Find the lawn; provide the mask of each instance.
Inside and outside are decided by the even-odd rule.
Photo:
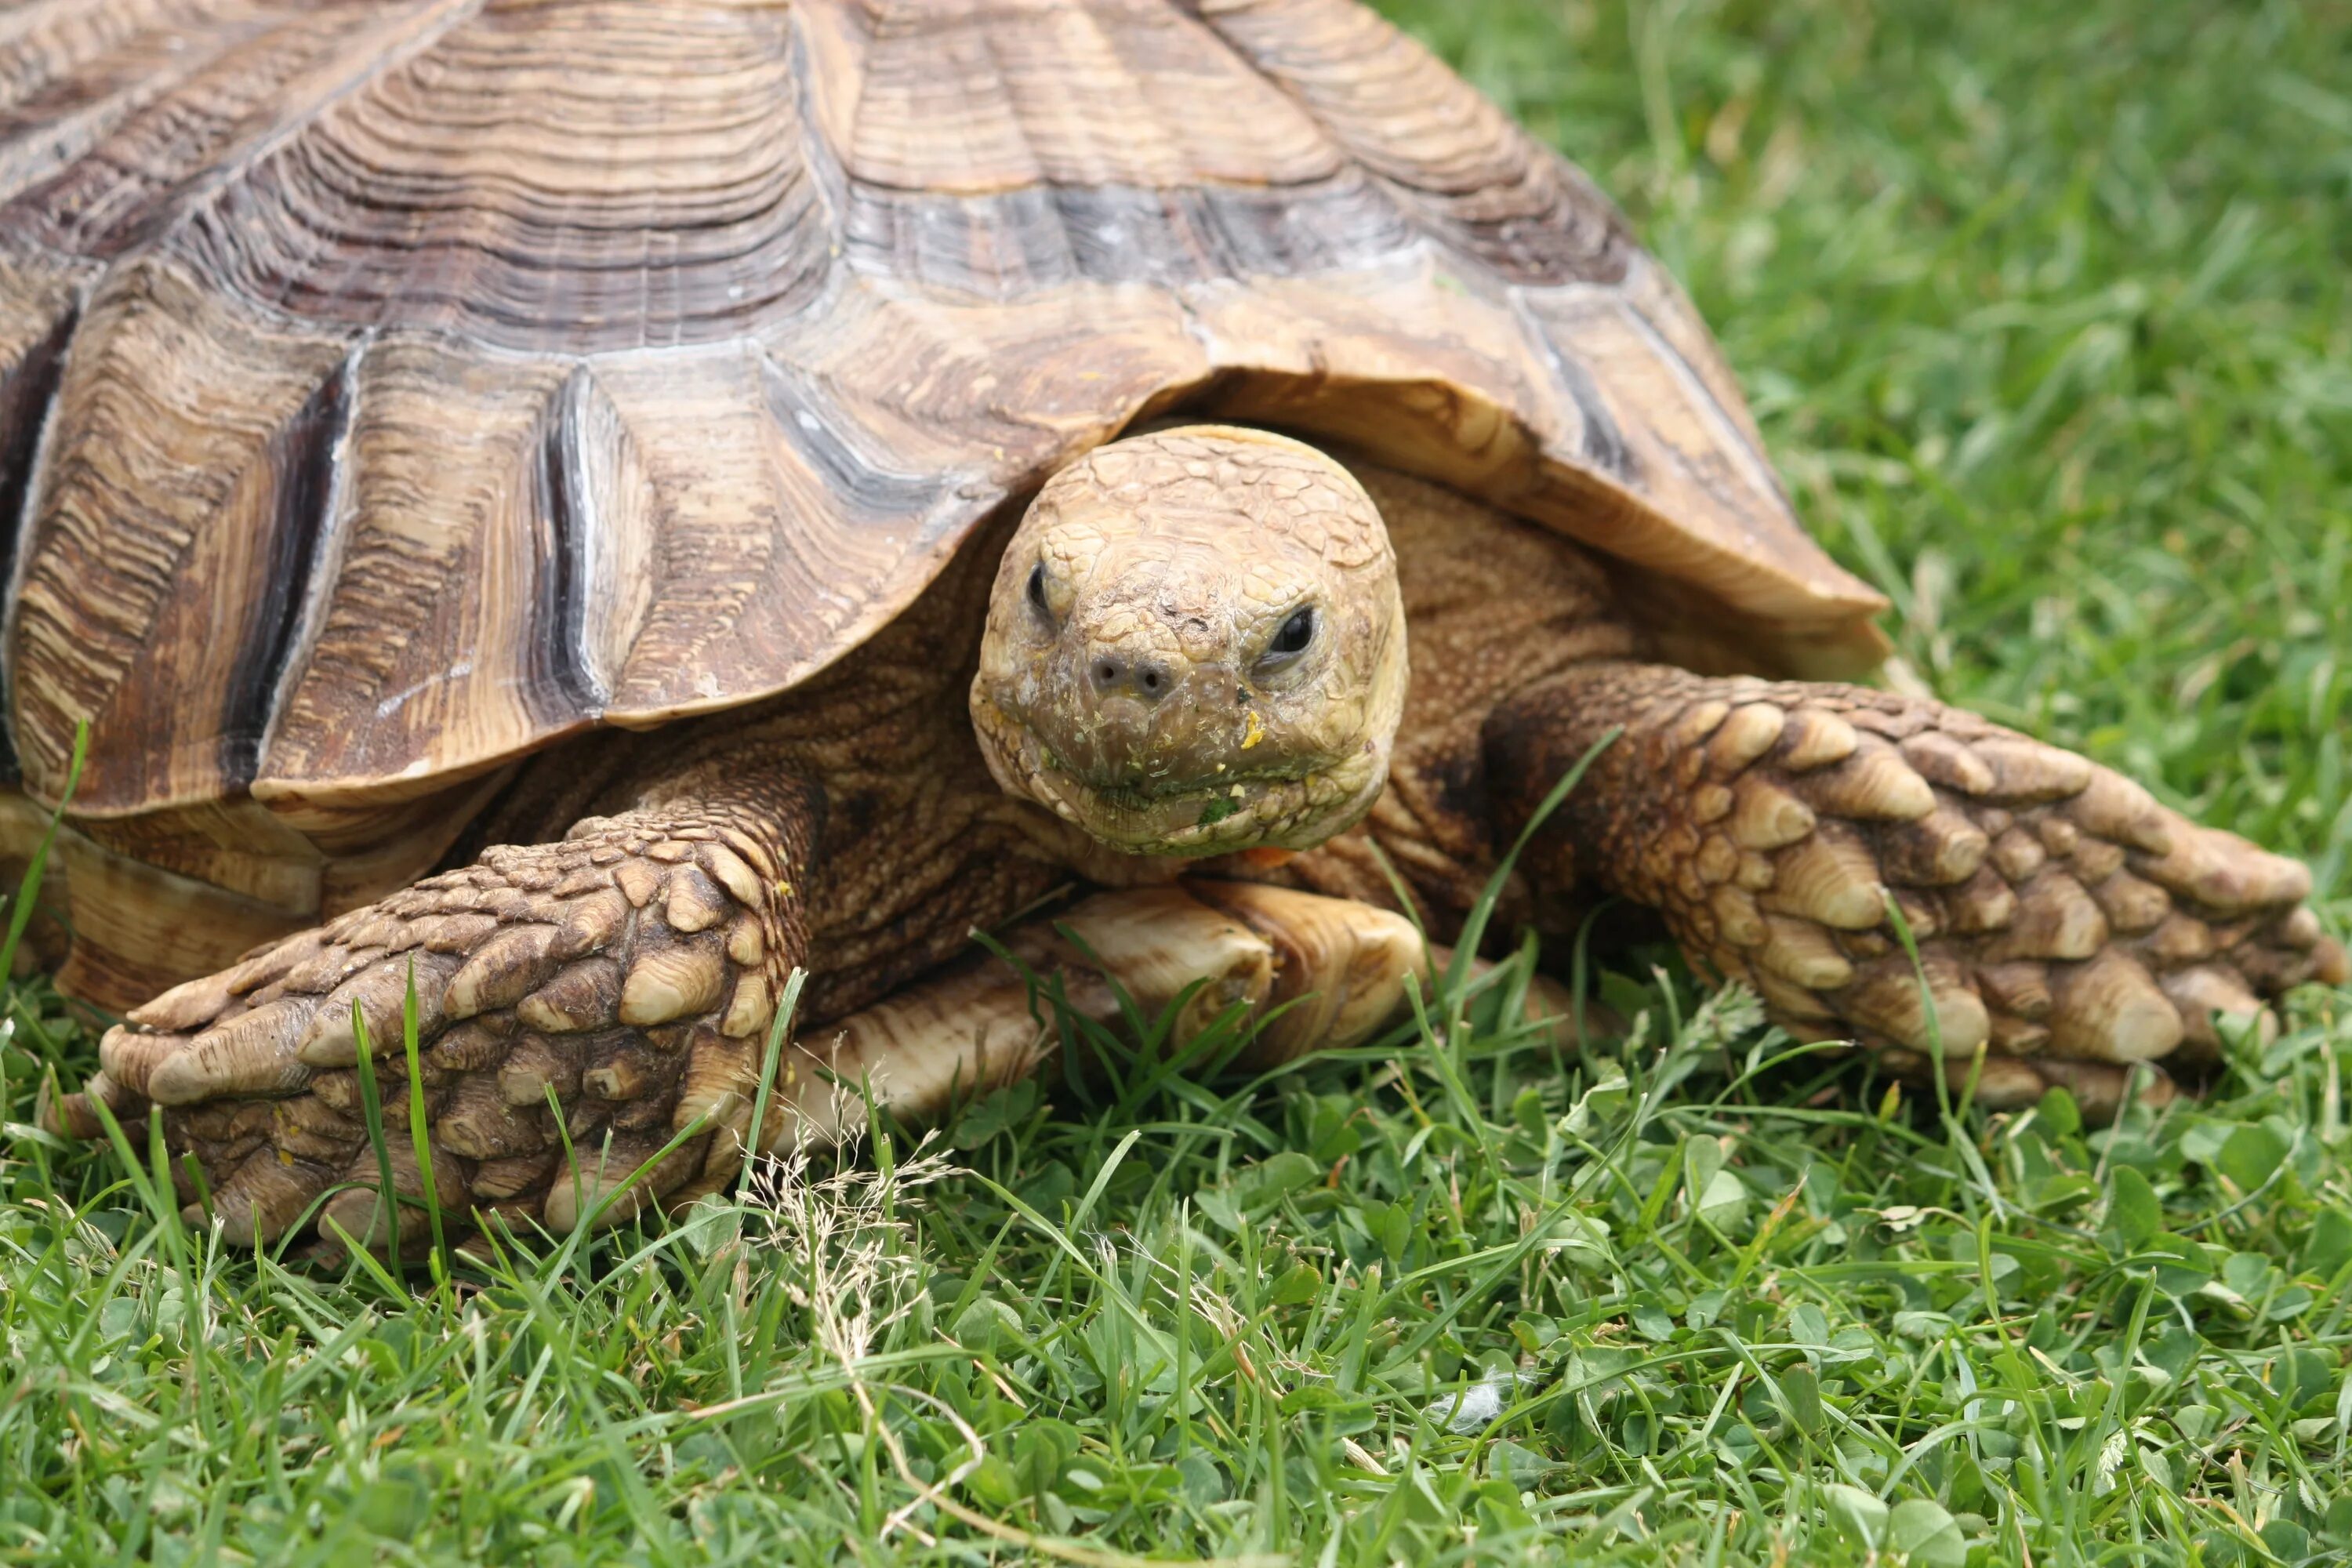
[[[2306,994],[2273,1042],[2245,1038],[2206,1101],[2096,1132],[2059,1095],[2021,1115],[1925,1101],[1788,1044],[1738,994],[1709,998],[1664,954],[1631,954],[1601,984],[1631,1030],[1570,1062],[1484,1022],[1492,1002],[1441,995],[1423,1026],[1259,1082],[1204,1084],[1143,1069],[1089,1096],[1000,1093],[928,1144],[885,1132],[849,1162],[781,1171],[676,1223],[447,1280],[305,1273],[224,1249],[152,1200],[153,1173],[27,1129],[37,1074],[86,1069],[93,1044],[37,982],[14,990],[0,1058],[0,1562],[878,1563],[1181,1556],[1314,1564],[1466,1562],[2072,1563],[2336,1562],[2352,1549],[2352,1152],[2342,1089],[2352,997]],[[1612,5],[1388,0],[1402,19],[1612,190],[1715,322],[1806,516],[1840,557],[1883,586],[1909,679],[2143,776],[2169,802],[2310,858],[2332,929],[2352,921],[2352,5],[2136,0]]]

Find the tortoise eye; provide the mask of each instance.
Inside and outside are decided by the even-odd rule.
[[[1274,668],[1288,662],[1305,651],[1312,643],[1317,626],[1316,611],[1310,606],[1303,606],[1291,614],[1278,628],[1260,661],[1261,668]]]
[[[1050,628],[1054,624],[1054,617],[1047,600],[1045,569],[1042,561],[1034,566],[1028,578],[1026,587],[1027,597],[1034,609]]]

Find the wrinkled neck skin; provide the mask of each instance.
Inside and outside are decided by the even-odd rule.
[[[1392,551],[1376,508],[1347,469],[1310,447],[1259,431],[1206,426],[1129,438],[1097,449],[1055,477],[1035,500],[1000,562],[970,705],[974,730],[993,776],[1009,795],[1037,803],[1116,856],[1188,857],[1315,847],[1359,819],[1382,790],[1408,682],[1405,626]]]

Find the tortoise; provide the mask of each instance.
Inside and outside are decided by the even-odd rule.
[[[76,0],[0,17],[0,512],[12,542],[5,647],[16,854],[63,803],[54,871],[63,988],[128,1014],[89,1084],[46,1112],[77,1133],[155,1105],[239,1240],[277,1237],[373,1165],[360,1122],[360,1028],[386,1048],[414,985],[436,1190],[511,1215],[574,1224],[559,1147],[598,1139],[663,1202],[719,1181],[748,1130],[762,1039],[796,967],[803,1037],[921,998],[969,938],[1076,882],[1110,933],[1291,894],[1287,921],[1397,903],[1446,938],[1568,766],[1609,742],[1510,874],[1505,922],[1567,930],[1599,896],[1654,914],[1706,975],[1747,983],[1798,1036],[1858,1041],[1906,1073],[1972,1068],[1994,1105],[2063,1086],[2112,1109],[2134,1064],[2212,1053],[2217,1019],[2347,967],[2308,909],[2304,868],[2178,816],[2114,772],[1925,698],[1852,684],[1882,662],[1881,597],[1807,538],[1706,326],[1588,179],[1353,0],[259,0],[206,8]]]

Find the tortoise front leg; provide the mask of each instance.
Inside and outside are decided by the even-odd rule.
[[[405,1131],[411,1094],[403,1045],[403,1006],[414,983],[434,1185],[441,1205],[457,1215],[479,1208],[569,1231],[592,1202],[633,1177],[681,1130],[709,1120],[605,1213],[614,1219],[722,1180],[738,1157],[761,1048],[785,978],[807,945],[794,881],[808,855],[814,796],[789,780],[713,784],[705,777],[698,793],[579,822],[561,842],[491,847],[472,867],[436,876],[155,998],[100,1043],[101,1073],[55,1109],[57,1125],[87,1135],[98,1127],[88,1100],[101,1097],[121,1115],[161,1104],[173,1150],[195,1153],[231,1238],[248,1244],[276,1239],[333,1185],[358,1184],[327,1200],[322,1216],[353,1237],[382,1244],[377,1155],[366,1135],[354,1012],[363,1023],[394,1158],[395,1185],[412,1198],[425,1189]],[[426,1214],[397,1205],[403,1241],[421,1236]]]
[[[806,801],[786,789],[679,803],[583,822],[561,843],[489,849],[476,867],[441,876],[155,999],[101,1043],[102,1073],[56,1108],[54,1125],[87,1137],[99,1130],[91,1098],[125,1116],[163,1104],[173,1150],[197,1157],[229,1238],[247,1246],[280,1237],[332,1186],[320,1229],[382,1247],[379,1157],[365,1131],[354,1007],[366,1029],[399,1195],[419,1199],[426,1185],[413,1153],[402,1015],[413,974],[435,1195],[462,1233],[480,1213],[569,1232],[604,1195],[626,1190],[600,1212],[607,1224],[721,1186],[739,1166],[755,1110],[764,1041],[789,968],[805,948],[788,868],[802,862]],[[1308,1050],[1360,1043],[1399,1014],[1409,981],[1433,962],[1409,921],[1365,904],[1255,884],[1200,882],[1101,894],[1009,932],[1007,947],[1032,973],[1059,975],[1068,1005],[1101,1023],[1117,1018],[1116,986],[1150,1016],[1181,1000],[1168,1047],[1181,1052],[1234,1004],[1265,1016],[1245,1065],[1268,1066]],[[758,1143],[770,1150],[836,1135],[859,1090],[918,1121],[939,1118],[962,1095],[1037,1071],[1054,1047],[1023,974],[995,957],[976,953],[841,1020],[806,1030],[783,1052]],[[428,1214],[411,1202],[394,1205],[404,1247],[424,1241]],[[1556,995],[1530,995],[1530,1019],[1560,1012]],[[662,1148],[700,1120],[704,1127],[657,1163]]]
[[[1062,1006],[1105,1026],[1120,1018],[1119,990],[1148,1021],[1175,1007],[1162,1049],[1180,1058],[1235,1006],[1259,1020],[1234,1068],[1265,1068],[1318,1048],[1342,1048],[1365,1041],[1401,1013],[1411,976],[1428,974],[1431,956],[1414,925],[1399,914],[1363,903],[1264,885],[1189,879],[1176,885],[1100,892],[1063,911],[1034,918],[1004,934],[1002,945],[1015,962],[978,951],[835,1024],[808,1030],[790,1048],[764,1144],[837,1136],[843,1113],[862,1113],[862,1102],[842,1089],[862,1090],[902,1117],[920,1122],[942,1120],[959,1100],[1044,1069],[1085,1073],[1087,1063],[1054,1063],[1060,1030],[1032,991],[1031,979],[1055,984]]]
[[[1312,1051],[1360,1046],[1405,1015],[1409,985],[1429,985],[1452,959],[1401,914],[1362,902],[1275,886],[1202,878],[1166,886],[1097,893],[1061,913],[1035,918],[1006,933],[1003,944],[1020,967],[992,953],[975,953],[831,1026],[812,1030],[792,1047],[764,1142],[769,1146],[838,1134],[840,1115],[862,1107],[835,1086],[861,1089],[898,1114],[921,1122],[943,1119],[957,1100],[1048,1068],[1059,1042],[1055,1020],[1042,1014],[1029,979],[1056,980],[1063,1006],[1103,1025],[1119,1018],[1116,985],[1148,1020],[1174,1006],[1162,1050],[1181,1058],[1236,1005],[1244,1011],[1244,1046],[1224,1067],[1262,1071]],[[1565,993],[1538,977],[1524,1000],[1526,1023],[1540,1037],[1565,1046],[1571,1005]],[[1087,1063],[1061,1064],[1083,1077]]]
[[[1932,701],[1841,685],[1702,678],[1671,668],[1611,662],[1574,668],[1501,705],[1484,731],[1489,778],[1505,827],[1516,830],[1565,770],[1613,725],[1625,727],[1534,845],[1530,875],[1561,889],[1578,879],[1656,909],[1696,964],[1756,986],[1778,1020],[1805,1037],[1854,1037],[1916,1075],[1930,1046],[1929,1010],[1886,911],[1892,902],[1916,940],[1948,1068],[1957,1081],[1987,1047],[1979,1091],[1988,1104],[2021,1104],[2053,1082],[2073,1086],[2093,1110],[2118,1105],[2131,1063],[2214,1050],[2214,1013],[2245,1014],[2305,980],[2345,981],[2346,955],[2302,904],[2311,884],[2305,867],[2161,808],[2143,788],[2084,759]]]

